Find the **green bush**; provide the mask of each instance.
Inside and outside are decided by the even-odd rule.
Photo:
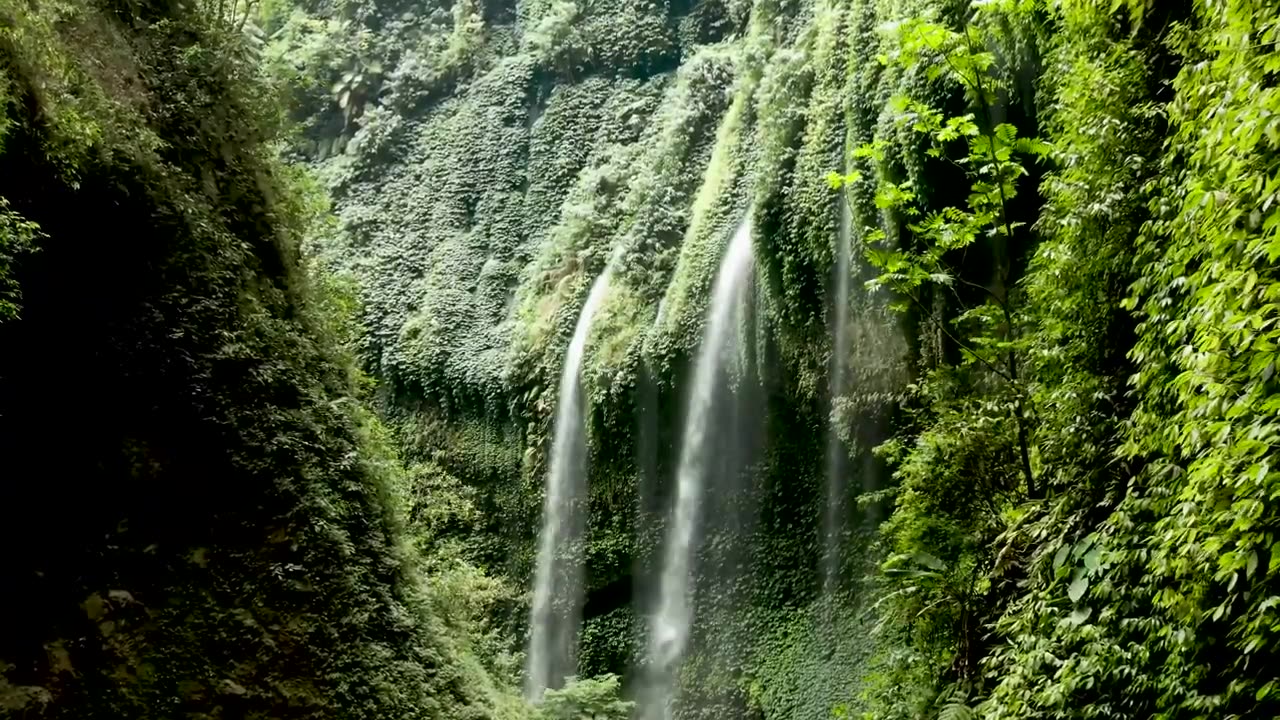
[[[594,678],[572,679],[561,689],[546,691],[538,709],[537,720],[628,720],[635,703],[619,699],[620,690],[619,679],[616,675],[607,674]]]

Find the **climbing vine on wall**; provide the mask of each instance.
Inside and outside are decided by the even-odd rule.
[[[727,238],[750,213],[756,233],[756,353],[768,441],[752,471],[753,527],[716,536],[717,553],[736,540],[760,551],[736,576],[703,578],[704,616],[750,628],[741,638],[699,637],[685,676],[689,712],[814,712],[819,702],[791,702],[792,691],[871,717],[1046,717],[1271,712],[1274,374],[1275,10],[1258,0],[992,0],[781,0],[681,2],[505,2],[304,4],[267,13],[274,40],[264,56],[304,126],[291,151],[316,165],[341,221],[319,250],[330,266],[354,281],[364,330],[358,343],[405,453],[426,469],[416,480],[450,496],[462,485],[479,520],[450,525],[451,541],[519,587],[527,576],[562,355],[593,277],[616,261],[615,286],[595,323],[584,374],[592,449],[590,600],[582,662],[595,673],[636,664],[638,616],[626,593],[661,538],[661,498],[680,424],[684,367],[699,343],[708,291]],[[831,667],[813,658],[824,632],[815,582],[823,473],[815,459],[830,422],[861,479],[892,468],[892,487],[869,492],[857,521],[890,510],[875,547],[860,534],[857,551],[882,559],[866,584],[852,582],[851,627],[875,629],[850,652],[843,702],[814,691]],[[846,222],[858,246],[849,379],[829,389],[834,264]],[[523,601],[514,594],[494,600],[518,638]],[[1213,668],[1202,659],[1210,646],[1230,652],[1235,664]]]

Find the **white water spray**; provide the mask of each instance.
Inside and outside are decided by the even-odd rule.
[[[670,525],[660,583],[660,605],[652,624],[649,654],[656,675],[645,710],[647,718],[668,718],[675,683],[674,673],[687,645],[692,623],[691,592],[691,563],[710,450],[708,431],[722,363],[735,335],[752,269],[752,247],[750,213],[728,245],[714,285],[705,332],[696,362],[686,418],[678,472],[674,516]]]
[[[581,543],[585,524],[583,504],[586,500],[586,443],[580,381],[579,376],[592,321],[608,290],[611,265],[594,282],[577,322],[572,340],[567,351],[561,377],[549,472],[547,476],[531,618],[531,634],[526,667],[526,698],[538,701],[546,690],[574,673],[574,658],[583,600]]]

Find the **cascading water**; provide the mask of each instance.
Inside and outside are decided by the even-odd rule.
[[[537,561],[526,672],[526,698],[539,701],[545,690],[574,673],[574,653],[581,617],[583,598],[581,541],[585,525],[582,505],[586,496],[586,444],[579,374],[592,321],[608,290],[611,269],[606,269],[595,281],[577,321],[573,337],[567,351],[561,377],[549,472],[546,481],[543,518]]]
[[[831,409],[828,425],[826,456],[826,509],[824,519],[823,595],[829,598],[838,588],[840,575],[844,512],[847,491],[845,479],[846,451],[838,432],[836,412],[836,402],[843,392],[848,350],[848,328],[849,314],[851,234],[852,218],[851,209],[842,197],[839,203],[840,214],[836,240],[836,270],[833,320],[832,353],[829,366]]]
[[[659,608],[652,621],[649,654],[654,673],[654,681],[644,707],[645,716],[653,720],[669,717],[676,667],[686,649],[692,624],[691,593],[691,567],[695,536],[711,447],[708,431],[723,363],[732,348],[753,264],[750,212],[729,243],[714,285],[705,332],[695,366],[677,474],[676,500],[669,528],[659,588]]]

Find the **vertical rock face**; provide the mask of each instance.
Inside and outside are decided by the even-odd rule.
[[[352,396],[351,365],[327,327],[331,301],[309,285],[297,267],[297,245],[307,222],[302,198],[264,148],[271,129],[270,101],[238,57],[241,37],[191,9],[170,3],[0,3],[0,233],[8,244],[20,222],[39,226],[33,249],[11,268],[21,294],[17,316],[0,322],[0,616],[0,716],[176,718],[465,717],[484,715],[482,693],[431,621],[412,570],[398,551],[393,458]]]
[[[489,527],[469,542],[471,557],[522,584],[531,580],[560,366],[591,283],[615,252],[622,258],[594,324],[582,375],[592,441],[585,616],[579,672],[628,671],[644,664],[643,615],[655,609],[656,566],[673,493],[691,357],[700,343],[714,271],[751,197],[759,239],[751,372],[755,418],[722,418],[717,429],[737,427],[717,442],[746,447],[752,460],[736,498],[712,498],[719,512],[693,544],[706,556],[698,589],[699,616],[732,620],[742,633],[707,637],[695,626],[691,651],[711,659],[689,664],[685,680],[708,711],[738,712],[746,697],[735,679],[783,629],[760,614],[803,607],[816,597],[821,582],[824,440],[830,416],[855,432],[857,461],[840,465],[880,473],[867,451],[888,417],[883,411],[904,380],[907,345],[895,321],[854,283],[849,317],[850,368],[833,404],[827,377],[839,212],[825,175],[842,166],[845,147],[876,135],[881,107],[867,98],[901,81],[875,71],[874,8],[859,2],[545,1],[503,5],[460,1],[437,9],[365,2],[359,11],[282,19],[273,32],[296,48],[323,34],[316,20],[347,20],[361,50],[313,71],[342,85],[347,68],[366,68],[366,104],[338,123],[334,101],[295,86],[311,128],[297,150],[316,163],[329,185],[342,225],[322,250],[331,265],[354,276],[362,289],[368,355],[388,387],[385,399],[405,445],[481,491]],[[812,711],[823,715],[846,688],[831,686]],[[870,203],[852,209],[857,227],[875,219]],[[527,613],[512,611],[511,626],[520,631]],[[851,567],[864,555],[845,551]]]
[[[505,588],[529,583],[563,360],[594,278],[611,265],[610,287],[579,347],[588,504],[578,671],[660,675],[642,635],[655,611],[683,453],[698,443],[708,481],[700,521],[676,536],[691,590],[677,598],[673,718],[877,718],[1280,717],[1277,523],[1280,176],[1280,13],[1270,0],[1059,2],[954,0],[0,0],[0,715],[45,718],[414,718],[522,720],[565,712],[585,699],[624,716],[613,677],[550,692],[537,712],[510,697],[530,607]],[[697,413],[695,354],[704,341],[717,269],[744,214],[751,222],[754,283],[734,333],[741,356]],[[879,489],[890,462],[894,475],[892,514],[876,535],[854,509],[850,489]],[[280,152],[315,169],[337,211],[328,223],[311,173],[279,161]],[[376,375],[382,420],[363,408],[365,371]],[[885,283],[907,309],[890,314],[866,281]],[[303,237],[326,273],[299,270]],[[505,634],[473,623],[497,605]],[[851,267],[833,273],[847,222]],[[865,603],[867,573],[884,591]],[[285,106],[302,126],[282,133]]]

